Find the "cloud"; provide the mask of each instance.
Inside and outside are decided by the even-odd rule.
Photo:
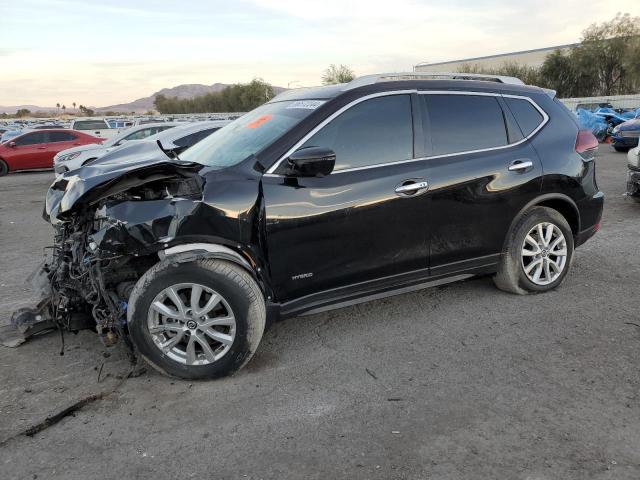
[[[466,0],[430,1],[408,0],[324,0],[320,1],[268,0],[183,0],[179,3],[160,0],[137,0],[133,6],[129,0],[95,3],[76,0],[22,0],[4,5],[0,23],[0,55],[3,59],[3,73],[0,77],[0,104],[76,102],[98,106],[129,101],[162,88],[183,83],[246,82],[257,76],[279,86],[297,79],[303,85],[318,85],[323,70],[331,63],[346,63],[359,74],[387,71],[410,70],[414,64],[426,61],[433,62],[543,47],[575,42],[588,24],[611,19],[615,13],[610,3],[598,0],[523,0],[517,3],[505,0]],[[618,0],[614,9],[640,15],[640,4],[636,0]]]

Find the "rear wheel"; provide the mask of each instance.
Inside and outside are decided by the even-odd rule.
[[[615,151],[620,152],[629,152],[627,151],[631,148],[627,147],[624,147],[614,146]]]
[[[4,160],[0,159],[0,177],[5,175],[9,173],[9,168],[7,164]]]
[[[544,292],[555,288],[561,284],[569,270],[571,264],[574,248],[572,231],[566,220],[558,211],[545,207],[534,207],[523,215],[514,227],[502,256],[498,272],[493,279],[499,289],[518,294]]]
[[[130,297],[128,316],[130,335],[140,354],[153,366],[162,372],[170,375],[188,379],[209,379],[230,375],[244,366],[251,358],[258,346],[264,330],[266,317],[264,300],[261,291],[249,273],[240,267],[225,261],[208,259],[187,263],[160,263],[149,270],[137,283]]]

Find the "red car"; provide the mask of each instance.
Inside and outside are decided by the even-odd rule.
[[[95,137],[76,131],[65,129],[51,129],[30,131],[0,144],[0,177],[11,171],[32,169],[53,168],[53,157],[59,152],[75,146],[90,144],[102,143],[104,139]]]

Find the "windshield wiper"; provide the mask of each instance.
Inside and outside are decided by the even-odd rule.
[[[171,159],[176,159],[179,161],[181,161],[177,153],[174,149],[165,149],[162,144],[160,140],[156,140],[156,142],[158,146],[165,155]]]

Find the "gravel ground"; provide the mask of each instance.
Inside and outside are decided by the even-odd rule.
[[[640,206],[623,197],[627,158],[604,145],[597,161],[599,185],[607,197],[601,232],[577,251],[572,272],[559,290],[543,295],[520,297],[498,291],[487,277],[395,297],[317,315],[279,322],[265,334],[260,350],[247,368],[231,379],[190,383],[164,377],[152,371],[123,380],[131,368],[124,347],[105,349],[93,333],[66,336],[65,356],[59,356],[60,338],[55,334],[36,339],[17,349],[0,348],[0,474],[2,478],[46,479],[199,478],[232,479],[334,478],[367,479],[640,479],[640,443],[639,372],[640,318],[637,292],[640,281]],[[43,195],[53,176],[49,172],[14,174],[0,180],[0,323],[7,323],[11,310],[31,300],[22,280],[39,263],[43,247],[50,243],[51,229],[40,217]],[[18,434],[88,395],[106,395],[32,437]]]

